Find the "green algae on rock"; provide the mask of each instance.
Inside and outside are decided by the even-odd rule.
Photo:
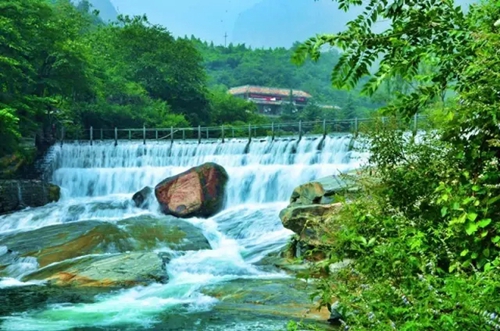
[[[46,280],[52,284],[62,286],[95,287],[131,287],[141,285],[147,285],[153,282],[165,283],[168,279],[164,262],[156,253],[148,252],[135,252],[111,255],[104,255],[88,256],[78,259],[68,260],[48,266],[24,277],[22,281],[41,280]]]

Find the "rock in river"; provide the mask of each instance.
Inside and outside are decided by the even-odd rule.
[[[331,221],[333,217],[337,215],[342,206],[341,201],[348,198],[357,192],[354,180],[348,176],[328,176],[301,185],[295,188],[291,196],[289,205],[280,212],[280,218],[284,227],[291,230],[298,235],[289,247],[296,251],[291,255],[298,257],[302,255],[302,252],[326,244],[324,234],[331,234],[336,231],[333,226]]]
[[[142,189],[134,194],[132,198],[132,199],[137,207],[143,208],[147,208],[149,205],[150,198],[152,197],[153,189],[147,186]]]
[[[340,192],[356,190],[353,186],[353,181],[346,178],[342,178],[338,176],[327,176],[301,185],[295,188],[290,199],[290,205],[304,205],[325,204],[329,204],[337,201],[336,196]]]
[[[322,234],[329,230],[327,228],[323,228],[326,224],[329,218],[337,212],[343,204],[339,203],[324,205],[316,205],[290,206],[280,212],[280,216],[283,226],[299,235],[300,239],[308,242],[311,244],[318,241]]]
[[[23,278],[23,281],[40,280],[46,280],[54,285],[65,286],[108,287],[130,287],[140,285],[147,285],[153,282],[167,282],[167,275],[165,265],[163,261],[156,253],[148,252],[140,253],[134,252],[114,255],[87,256],[80,259],[69,260],[46,267]]]
[[[224,203],[225,193],[225,187],[228,180],[228,174],[222,166],[214,163],[207,163],[190,169],[182,173],[164,180],[155,187],[155,194],[160,205],[164,213],[178,217],[186,218],[193,217],[209,217],[214,215],[222,209]]]
[[[91,254],[122,253],[131,252],[146,252],[165,247],[178,251],[210,249],[210,245],[200,229],[185,221],[167,217],[159,219],[143,216],[124,220],[116,223],[93,221],[86,221],[54,225],[30,231],[6,235],[0,238],[0,247],[5,247],[6,253],[0,256],[0,276],[11,276],[10,269],[22,259],[27,257],[34,258],[40,269],[51,264]]]

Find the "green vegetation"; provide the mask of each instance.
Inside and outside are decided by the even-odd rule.
[[[98,130],[119,127],[167,127],[210,126],[226,124],[266,123],[266,119],[258,115],[254,104],[226,95],[227,89],[234,86],[252,84],[275,87],[304,89],[316,98],[305,111],[283,115],[283,121],[295,120],[340,119],[361,116],[383,104],[384,100],[373,101],[366,97],[359,97],[359,91],[349,92],[331,88],[329,83],[330,69],[338,60],[339,52],[327,51],[319,63],[310,62],[299,68],[290,61],[294,50],[282,49],[251,49],[243,45],[225,47],[210,45],[194,38],[175,38],[163,27],[149,23],[146,17],[119,17],[116,22],[107,24],[102,22],[87,0],[80,2],[76,7],[68,0],[11,0],[0,4],[0,87],[0,157],[7,155],[22,155],[20,143],[23,138],[35,139],[38,150],[42,152],[55,141],[64,126],[66,139],[86,136],[85,131],[91,126]],[[334,105],[342,109],[325,109],[318,105]]]
[[[367,116],[369,112],[379,107],[385,103],[381,91],[376,99],[360,95],[360,90],[349,91],[332,88],[330,81],[332,67],[338,62],[340,55],[335,49],[325,50],[318,62],[308,61],[302,66],[298,67],[292,63],[291,58],[299,44],[294,45],[291,49],[280,48],[270,49],[253,49],[244,45],[215,46],[192,37],[189,39],[195,43],[203,56],[206,70],[209,77],[209,85],[222,90],[237,86],[250,85],[296,89],[305,91],[313,96],[313,101],[304,111],[291,116],[285,116],[282,120],[314,120],[326,118],[331,119],[346,119]],[[318,105],[336,106],[341,109],[323,109]]]
[[[88,4],[84,3],[75,8],[68,0],[61,0],[50,2],[42,0],[13,0],[0,4],[0,29],[6,33],[1,34],[0,81],[0,138],[3,142],[0,148],[0,156],[15,152],[19,149],[20,137],[36,137],[37,146],[42,150],[54,142],[56,133],[62,126],[66,127],[66,137],[76,136],[92,125],[97,128],[156,126],[161,127],[199,125],[226,122],[217,114],[226,114],[227,110],[213,111],[217,106],[233,102],[220,96],[219,92],[211,93],[206,86],[207,79],[201,56],[191,41],[173,38],[163,27],[148,23],[145,17],[120,17],[116,24],[105,25],[94,15],[90,14]],[[240,100],[234,100],[235,105],[241,114],[231,114],[235,120],[251,121],[254,105]]]
[[[400,124],[377,125],[369,131],[371,159],[358,180],[363,192],[357,199],[344,204],[343,211],[332,220],[340,230],[327,236],[334,236],[335,244],[325,251],[329,258],[324,265],[351,257],[355,262],[340,272],[326,276],[319,281],[317,294],[321,297],[321,305],[329,306],[338,299],[344,328],[359,330],[498,330],[500,326],[500,225],[500,132],[498,119],[500,111],[500,5],[495,0],[486,0],[474,5],[465,13],[450,0],[400,1],[372,0],[364,3],[365,13],[349,24],[347,30],[339,34],[317,36],[300,45],[294,59],[300,62],[310,55],[315,60],[321,55],[318,51],[324,44],[333,45],[345,50],[334,69],[333,82],[336,87],[354,87],[368,72],[370,65],[382,55],[379,68],[362,87],[368,95],[375,93],[388,79],[405,81],[408,87],[384,108],[385,115],[406,119],[417,112],[427,112],[438,125],[436,129],[415,138],[405,135]],[[393,23],[388,30],[377,34],[371,29],[376,19],[389,20]],[[362,2],[353,0],[339,0],[340,7],[347,9]]]
[[[149,24],[144,17],[129,18],[122,16],[117,24],[104,25],[94,16],[88,13],[88,6],[74,7],[69,1],[61,0],[50,2],[42,0],[14,0],[0,3],[1,20],[0,29],[6,33],[1,34],[0,81],[0,138],[3,142],[0,155],[16,151],[19,137],[31,137],[36,134],[38,147],[42,149],[53,142],[56,129],[65,125],[69,135],[75,134],[91,125],[109,126],[176,125],[206,123],[210,122],[209,100],[202,60],[195,48],[189,42],[174,39],[164,28]]]

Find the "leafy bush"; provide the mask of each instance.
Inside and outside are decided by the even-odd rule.
[[[345,325],[357,330],[423,330],[455,330],[461,328],[469,330],[486,330],[500,328],[500,321],[496,316],[500,301],[499,293],[500,287],[498,245],[491,245],[495,240],[492,234],[471,236],[471,231],[463,227],[457,230],[456,219],[444,212],[443,199],[445,183],[455,183],[461,174],[453,158],[454,152],[452,146],[441,141],[432,132],[415,139],[400,131],[389,128],[373,133],[370,164],[366,167],[358,181],[363,193],[354,201],[345,205],[341,213],[334,218],[336,232],[328,234],[326,239],[334,243],[327,252],[329,258],[322,266],[348,258],[356,260],[350,267],[318,281],[316,294],[321,297],[321,305],[328,306],[339,299],[345,318]],[[468,198],[466,190],[453,191],[453,201]],[[489,222],[478,221],[478,231],[487,228]],[[465,218],[470,220],[476,218],[468,212]],[[473,205],[476,200],[466,203]],[[450,203],[451,197],[445,200]],[[328,236],[335,237],[332,241]]]
[[[349,257],[356,260],[350,267],[320,280],[317,289],[323,305],[329,305],[335,300],[340,300],[344,326],[359,330],[500,330],[499,308],[500,304],[500,234],[499,230],[500,202],[500,128],[498,119],[500,106],[500,19],[500,8],[497,1],[487,0],[471,6],[467,14],[449,0],[397,2],[339,0],[340,6],[366,5],[364,13],[351,22],[345,32],[312,38],[298,49],[296,60],[303,60],[308,54],[315,58],[320,57],[319,48],[326,43],[346,49],[334,70],[333,82],[340,87],[352,87],[368,73],[368,68],[379,53],[384,55],[377,71],[364,87],[365,92],[372,95],[386,79],[401,76],[413,86],[383,110],[386,114],[408,118],[418,112],[430,112],[431,123],[438,124],[434,131],[411,139],[396,127],[382,126],[371,134],[370,162],[359,182],[364,194],[346,206],[336,218],[336,243],[328,250],[329,258],[323,265]],[[391,20],[391,27],[379,33],[373,32],[372,27],[377,18]],[[445,97],[451,91],[454,96],[452,102]]]

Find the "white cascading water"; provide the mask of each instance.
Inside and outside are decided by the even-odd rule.
[[[53,182],[62,188],[62,197],[59,202],[35,209],[28,209],[9,215],[0,217],[0,234],[20,231],[69,222],[95,220],[114,222],[130,217],[146,214],[159,216],[158,205],[152,205],[149,210],[138,209],[131,202],[131,195],[145,186],[154,186],[165,178],[206,162],[215,162],[223,166],[229,174],[226,205],[223,211],[212,218],[186,220],[202,229],[213,250],[191,251],[177,256],[167,264],[169,283],[139,287],[100,297],[95,304],[53,305],[44,310],[5,317],[0,328],[7,330],[66,330],[77,327],[110,327],[124,325],[146,327],[153,324],[156,316],[172,307],[184,306],[189,311],[202,311],[210,308],[218,301],[201,293],[200,289],[206,285],[238,278],[282,278],[287,276],[281,273],[265,272],[253,265],[268,254],[279,250],[286,244],[291,232],[283,228],[278,216],[280,210],[285,207],[294,188],[305,182],[357,168],[363,160],[363,155],[349,150],[351,136],[322,137],[305,139],[300,141],[289,139],[277,140],[265,139],[251,141],[234,139],[226,142],[149,142],[145,145],[140,142],[119,141],[116,147],[113,142],[75,143],[54,146],[50,153],[49,172]],[[0,286],[13,286],[21,284],[18,279],[26,272],[12,270],[12,278],[0,280]],[[31,270],[37,263],[26,266],[29,261],[19,261],[21,268]]]

